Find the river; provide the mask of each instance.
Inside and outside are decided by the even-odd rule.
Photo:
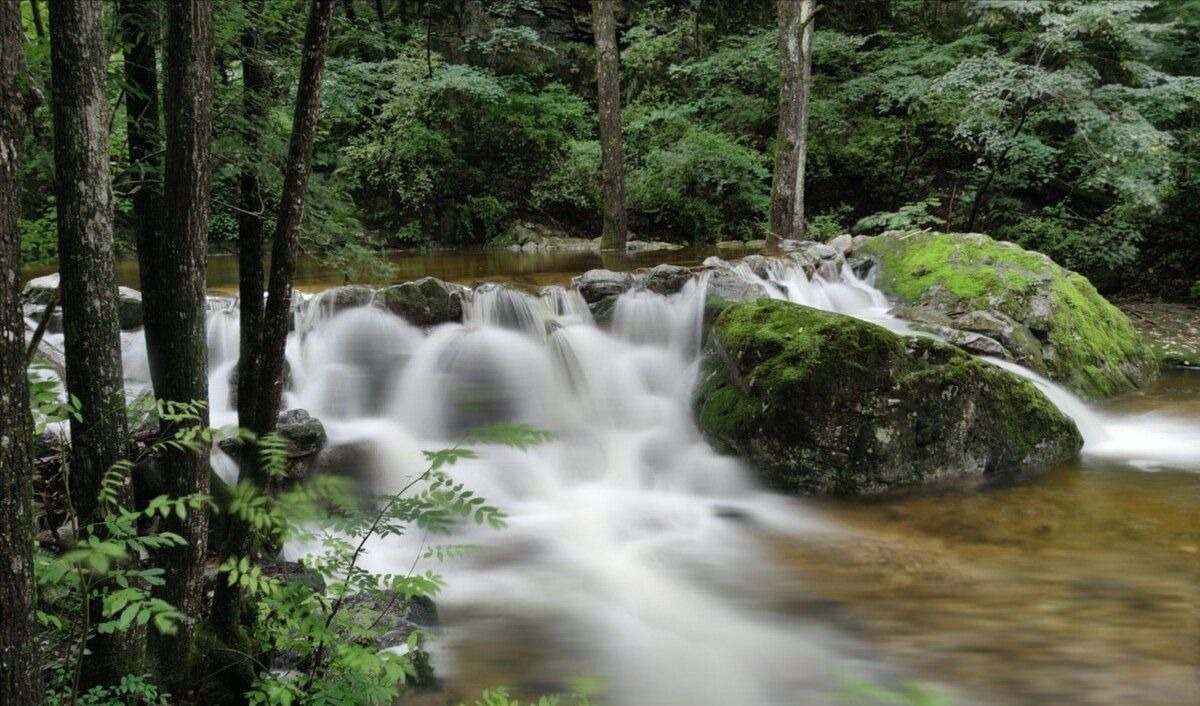
[[[477,287],[465,323],[426,333],[372,307],[309,318],[288,345],[294,383],[285,401],[324,420],[332,444],[364,445],[374,451],[360,474],[374,490],[393,490],[425,468],[420,450],[448,447],[467,427],[482,422],[520,422],[555,431],[556,440],[527,450],[489,448],[454,469],[455,476],[510,513],[505,531],[463,530],[455,540],[489,546],[482,554],[434,566],[449,582],[438,603],[445,625],[433,654],[446,688],[422,703],[470,701],[485,687],[505,685],[524,697],[568,689],[573,679],[591,676],[604,688],[600,702],[621,706],[788,706],[849,703],[841,692],[846,682],[928,682],[961,704],[1195,705],[1200,693],[1200,374],[1169,370],[1156,385],[1097,405],[1086,405],[1053,385],[1044,388],[1079,423],[1087,442],[1081,457],[1045,472],[988,486],[954,483],[856,500],[782,498],[759,487],[741,462],[713,453],[692,424],[688,401],[696,377],[703,281],[669,298],[639,292],[621,296],[610,332],[596,327],[578,294],[552,286],[540,296],[492,286]],[[710,252],[686,251],[600,258],[598,254],[441,253],[395,256],[399,280],[430,274],[470,285],[503,280],[527,289],[560,284],[587,268],[633,269],[665,261],[697,264]],[[811,281],[786,268],[773,275],[774,294],[893,326],[881,294],[844,271]],[[236,309],[212,314],[210,328],[213,423],[231,423],[227,384],[236,353]],[[409,570],[426,539],[411,537],[372,545],[369,565],[381,571]],[[298,284],[312,292],[342,281],[338,273],[304,267]],[[209,276],[213,292],[229,292],[236,278],[225,259],[215,258]],[[125,358],[132,385],[145,364],[135,335]]]

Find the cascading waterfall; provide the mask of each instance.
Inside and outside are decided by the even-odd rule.
[[[696,380],[707,277],[705,272],[671,297],[631,290],[617,299],[608,330],[598,328],[578,291],[550,286],[537,296],[490,283],[474,290],[463,322],[423,331],[372,305],[335,312],[332,300],[320,294],[299,308],[287,351],[291,382],[284,405],[308,410],[324,422],[332,445],[360,445],[371,450],[366,468],[354,469],[373,492],[395,491],[426,468],[421,451],[450,447],[472,426],[499,422],[528,424],[554,432],[556,439],[530,449],[490,448],[452,468],[454,476],[510,515],[509,527],[499,533],[465,527],[453,541],[486,545],[490,551],[434,567],[448,577],[440,608],[452,617],[437,658],[442,673],[453,674],[456,646],[501,623],[511,626],[504,640],[524,629],[552,642],[556,658],[541,677],[559,684],[570,675],[598,675],[607,688],[606,703],[639,705],[780,704],[819,703],[836,688],[835,676],[885,677],[879,665],[858,658],[862,648],[824,628],[772,610],[758,587],[785,581],[769,558],[765,536],[836,532],[809,506],[761,491],[738,461],[712,452],[692,422],[689,400]],[[919,333],[889,314],[887,298],[843,264],[824,262],[811,273],[791,260],[768,260],[757,272],[744,262],[734,269],[745,280],[763,285],[771,296],[862,318],[904,334]],[[1010,363],[995,363],[1030,379],[1079,424],[1086,438],[1085,454],[1119,455],[1150,464],[1200,465],[1200,444],[1153,419],[1158,436],[1146,435],[1150,422],[1101,415],[1060,387]],[[237,309],[227,304],[209,314],[211,414],[215,426],[235,424],[229,384],[237,357]],[[368,554],[368,567],[387,572],[410,568],[426,539],[417,535],[377,542]],[[135,334],[127,345],[126,370],[132,384],[146,384],[144,341]],[[229,481],[237,469],[214,450],[218,471]]]

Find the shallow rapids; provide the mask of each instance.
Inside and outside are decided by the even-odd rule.
[[[370,449],[357,473],[374,492],[394,492],[426,469],[421,451],[452,447],[472,426],[518,422],[556,433],[556,440],[527,450],[493,447],[451,469],[454,476],[510,515],[503,532],[465,528],[451,541],[486,546],[487,550],[442,564],[417,564],[445,575],[448,589],[437,599],[448,624],[435,653],[438,671],[452,680],[472,670],[469,644],[489,636],[527,659],[512,678],[550,690],[564,690],[572,677],[597,677],[604,686],[604,703],[629,706],[780,705],[836,703],[839,677],[889,682],[901,674],[867,657],[869,649],[826,625],[782,611],[770,586],[796,581],[773,561],[765,538],[834,535],[842,530],[814,506],[761,491],[741,462],[712,452],[691,421],[690,398],[697,376],[706,274],[670,297],[634,290],[619,297],[608,329],[598,327],[577,291],[549,286],[538,296],[491,284],[475,289],[463,323],[423,331],[380,309],[365,307],[334,313],[318,297],[301,312],[287,349],[292,379],[285,406],[306,409],[325,424],[331,443]],[[1012,363],[995,363],[1030,379],[1079,424],[1085,438],[1084,454],[1140,467],[1200,470],[1200,431],[1160,415],[1100,413],[1062,388]],[[759,275],[743,264],[734,269],[744,279],[766,286],[770,296],[862,318],[903,333],[920,333],[889,315],[886,297],[847,267],[826,266],[811,276],[792,262],[778,260]],[[237,308],[226,302],[209,312],[211,422],[217,427],[237,424],[228,394],[237,352]],[[433,538],[415,536],[375,543],[370,549],[368,567],[387,572],[408,571]],[[148,374],[141,334],[128,335],[125,369],[131,385],[145,385]],[[237,473],[229,459],[214,449],[214,465],[228,481]]]

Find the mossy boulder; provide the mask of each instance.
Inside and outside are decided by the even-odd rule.
[[[1079,452],[1083,441],[1073,421],[1061,413],[1031,382],[930,338],[898,336],[881,327],[853,318],[778,300],[760,300],[733,304],[721,312],[708,339],[694,405],[701,430],[716,448],[748,458],[771,485],[791,492],[857,494],[956,476],[1009,474],[1072,457]]]
[[[1045,255],[979,234],[921,233],[892,233],[857,241],[854,253],[874,258],[881,265],[877,286],[909,308],[897,312],[904,318],[928,318],[929,312],[947,318],[950,329],[986,336],[1000,343],[1012,359],[1065,385],[1089,399],[1098,399],[1148,384],[1156,378],[1159,369],[1152,349],[1121,311],[1104,299],[1085,277],[1060,267]]]
[[[462,322],[464,313],[464,304],[468,295],[468,289],[459,285],[448,283],[433,277],[426,277],[421,279],[382,289],[376,295],[376,299],[382,306],[415,326],[428,327],[450,322]]]

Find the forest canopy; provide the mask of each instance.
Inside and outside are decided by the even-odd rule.
[[[806,217],[811,236],[925,227],[986,232],[1044,252],[1109,288],[1130,286],[1200,295],[1196,283],[1200,84],[1200,3],[1169,0],[963,0],[829,1],[820,9],[814,40]],[[474,246],[502,243],[516,222],[530,221],[587,238],[599,234],[600,151],[589,4],[581,0],[450,0],[439,2],[338,3],[302,240],[306,250],[355,265],[382,248]],[[630,231],[642,237],[699,243],[765,236],[777,123],[779,70],[774,2],[631,0],[617,10]],[[215,18],[214,184],[208,238],[217,249],[236,241],[236,177],[249,159],[258,166],[272,196],[278,197],[300,46],[300,0],[268,0],[255,25],[263,33],[262,59],[274,79],[262,155],[242,152],[240,39],[247,18],[242,2],[217,3]],[[25,146],[22,253],[28,263],[55,259],[50,110],[45,104],[34,115]],[[109,31],[111,138],[119,246],[131,249],[130,202],[134,190],[127,160],[120,34]],[[49,51],[30,21],[28,55],[34,81],[48,78]]]

